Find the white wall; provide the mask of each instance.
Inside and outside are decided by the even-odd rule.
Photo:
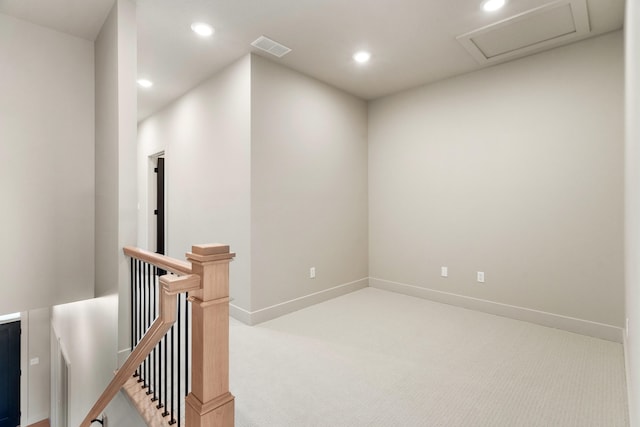
[[[93,43],[0,14],[0,118],[0,193],[2,197],[2,228],[0,232],[0,267],[3,272],[4,291],[0,303],[0,313],[22,311],[92,297],[94,270],[94,66]]]
[[[366,102],[255,55],[249,55],[209,79],[139,125],[138,179],[140,204],[138,242],[143,248],[150,242],[148,231],[150,207],[148,201],[150,156],[165,152],[168,237],[168,255],[182,259],[192,244],[207,241],[229,243],[237,256],[231,266],[231,294],[235,313],[245,317],[258,310],[356,281],[366,287],[367,270],[367,193]],[[314,265],[317,270],[317,279],[308,280],[309,269]]]
[[[95,248],[96,266],[95,285],[97,297],[119,293],[119,326],[114,332],[118,337],[121,348],[128,348],[130,326],[129,319],[130,293],[127,261],[122,251],[123,246],[135,245],[137,232],[136,158],[137,154],[136,141],[137,134],[136,115],[136,38],[135,5],[129,1],[117,1],[111,11],[96,40],[96,211],[96,243]]]
[[[626,188],[625,199],[626,203],[625,218],[626,234],[626,314],[629,323],[625,346],[625,353],[627,364],[627,378],[629,395],[630,423],[632,427],[640,426],[640,309],[638,305],[640,298],[640,119],[640,50],[640,2],[636,0],[627,0],[626,6],[625,39],[626,79],[626,178],[625,182]]]
[[[138,154],[139,182],[139,221],[138,246],[147,247],[148,213],[147,199],[149,156],[165,151],[165,180],[167,204],[167,230],[168,255],[181,260],[194,244],[209,243],[227,243],[237,255],[230,268],[231,296],[239,307],[250,308],[250,243],[249,239],[250,219],[250,60],[247,56],[226,68],[186,94],[164,109],[139,124]]]
[[[116,368],[116,353],[117,337],[114,331],[117,321],[117,295],[114,295],[52,307],[52,327],[57,340],[52,347],[52,364],[56,364],[57,356],[55,349],[58,344],[64,349],[69,365],[69,426],[78,426],[96,401],[111,379]],[[55,369],[52,369],[52,383],[55,389]],[[52,402],[52,417],[55,418],[55,402]],[[55,399],[54,392],[51,399]]]
[[[256,311],[348,283],[360,281],[361,286],[366,286],[368,273],[367,172],[367,110],[365,102],[323,83],[253,54],[251,72],[251,236],[252,310]],[[309,279],[309,267],[316,267],[316,279]]]
[[[370,276],[400,291],[410,285],[595,322],[620,327],[624,324],[623,262],[623,48],[621,32],[616,32],[371,102],[369,120]],[[486,284],[476,283],[476,271],[486,272]],[[440,266],[449,266],[449,278],[440,278]]]
[[[137,55],[137,36],[136,7],[134,2],[130,0],[117,0],[118,10],[118,161],[117,166],[113,173],[118,175],[118,241],[115,250],[118,262],[118,290],[119,294],[118,337],[118,350],[127,349],[130,345],[130,301],[131,296],[130,285],[130,270],[128,260],[123,253],[122,248],[126,246],[135,246],[137,241],[138,214],[137,199]]]
[[[50,335],[51,325],[49,308],[43,308],[28,311],[26,320],[23,317],[23,334],[27,334],[27,354],[23,356],[26,360],[26,370],[22,369],[27,378],[27,390],[26,415],[26,426],[48,418],[50,414]],[[33,365],[29,364],[32,359],[38,359],[38,363]]]
[[[118,204],[119,181],[118,170],[119,155],[118,102],[118,84],[119,80],[118,59],[118,51],[117,2],[110,12],[95,42],[95,91],[96,95],[95,148],[95,184],[96,188],[95,205],[95,257],[96,261],[95,276],[95,285],[96,295],[102,296],[116,293],[118,288],[118,254],[117,250],[119,229]]]
[[[51,323],[56,339],[52,346],[54,350],[64,348],[69,364],[69,425],[79,425],[112,378],[117,367],[117,354],[120,340],[127,345],[129,328],[128,315],[128,265],[122,251],[122,246],[135,244],[137,230],[136,193],[136,47],[135,5],[129,0],[117,0],[98,35],[95,46],[96,73],[95,78],[96,123],[95,134],[96,153],[95,160],[95,224],[96,228],[95,251],[95,290],[99,298],[53,307]],[[57,351],[52,351],[52,391],[56,390]],[[135,411],[131,410],[123,415],[137,420]],[[55,420],[55,393],[52,393],[53,415]]]

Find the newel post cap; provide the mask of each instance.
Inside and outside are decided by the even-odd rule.
[[[235,253],[231,253],[229,245],[216,243],[211,244],[192,245],[192,251],[187,253],[186,255],[189,260],[202,262],[223,260],[228,259],[230,260],[235,257]]]

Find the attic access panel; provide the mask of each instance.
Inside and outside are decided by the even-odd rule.
[[[487,64],[515,58],[570,42],[587,35],[590,31],[588,11],[586,0],[558,0],[457,37],[458,40],[479,64]]]

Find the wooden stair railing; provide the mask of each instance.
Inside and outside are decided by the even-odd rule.
[[[234,423],[234,397],[229,391],[229,264],[236,254],[230,252],[227,244],[192,245],[192,252],[187,253],[188,262],[178,260],[139,249],[128,247],[124,249],[126,255],[152,264],[159,268],[182,276],[165,275],[160,277],[161,290],[158,317],[153,323],[82,422],[81,427],[89,427],[92,420],[98,417],[176,321],[177,296],[188,291],[192,309],[192,332],[191,391],[185,400],[185,427],[232,427]]]

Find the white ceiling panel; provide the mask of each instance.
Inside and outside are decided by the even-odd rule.
[[[372,99],[481,68],[492,63],[478,63],[458,41],[456,37],[509,19],[547,4],[550,0],[509,0],[504,8],[490,14],[481,9],[482,0],[137,0],[138,46],[138,74],[154,81],[152,90],[139,90],[139,119],[147,117],[232,62],[251,52],[266,56],[278,63],[299,71],[364,99]],[[114,0],[0,0],[0,12],[91,40],[95,38]],[[490,58],[507,60],[503,53],[545,37],[556,39],[566,25],[566,15],[544,22],[529,21],[528,29],[482,36],[476,41]],[[586,0],[590,28],[583,37],[589,37],[620,29],[623,23],[624,0]],[[250,45],[263,34],[293,50],[281,58],[274,57]],[[215,35],[206,39],[196,36],[189,27],[196,21],[206,22],[215,27]],[[373,56],[366,65],[356,63],[351,57],[357,50],[369,50]],[[549,44],[524,53],[529,54],[555,45]]]
[[[480,64],[484,64],[512,59],[553,47],[572,42],[590,35],[589,15],[586,0],[558,0],[473,31],[458,37],[458,40]]]

